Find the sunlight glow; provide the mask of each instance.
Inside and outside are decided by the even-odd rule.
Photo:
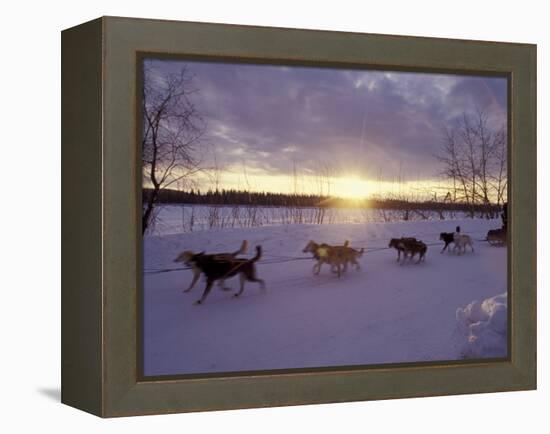
[[[298,176],[273,174],[254,168],[247,169],[244,175],[241,167],[234,167],[229,170],[221,170],[215,180],[203,174],[197,174],[192,183],[179,184],[176,188],[188,190],[192,188],[204,191],[219,189],[229,189],[291,194],[310,194],[360,200],[379,197],[384,198],[405,199],[403,198],[420,200],[432,198],[434,190],[444,195],[447,191],[441,181],[436,179],[428,179],[413,181],[401,181],[364,179],[355,174],[325,177],[303,174]]]
[[[373,182],[362,180],[355,176],[351,177],[341,177],[333,178],[333,184],[331,191],[332,195],[345,198],[360,199],[366,198],[374,192],[371,190]]]

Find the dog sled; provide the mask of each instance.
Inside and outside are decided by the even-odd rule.
[[[489,244],[493,246],[501,246],[506,245],[507,239],[507,233],[506,228],[500,228],[498,229],[490,230],[488,231],[486,239]]]

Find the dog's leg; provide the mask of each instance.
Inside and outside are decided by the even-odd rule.
[[[315,274],[319,274],[322,266],[324,262],[319,261],[318,264],[317,273]]]
[[[202,304],[205,300],[212,288],[214,281],[209,280],[208,279],[207,284],[201,298],[194,303],[196,304]]]
[[[185,293],[190,291],[195,285],[199,278],[201,273],[200,270],[193,270],[194,273],[193,278],[188,288],[182,291],[183,292]]]
[[[256,282],[259,283],[261,289],[264,290],[266,289],[265,281],[262,279],[255,277],[257,276],[251,276],[253,277],[248,277],[248,280],[252,282]]]
[[[239,274],[240,284],[240,288],[239,292],[234,294],[234,297],[238,297],[243,293],[246,277],[243,272]]]
[[[318,275],[319,274],[321,265],[320,262],[315,263],[312,270],[314,275]]]

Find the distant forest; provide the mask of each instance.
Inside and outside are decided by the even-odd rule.
[[[403,210],[412,209],[416,210],[479,212],[496,216],[502,209],[501,205],[491,204],[470,204],[463,202],[439,201],[415,201],[403,199],[386,198],[380,199],[366,199],[362,200],[330,197],[311,194],[291,194],[241,191],[237,190],[209,190],[205,193],[198,190],[183,191],[170,189],[163,189],[158,192],[157,204],[188,204],[205,205],[287,207],[345,208],[369,208],[395,210]],[[152,193],[151,189],[143,188],[143,199],[145,203]]]

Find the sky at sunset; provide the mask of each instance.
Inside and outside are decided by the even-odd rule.
[[[452,127],[464,113],[473,113],[479,108],[487,114],[490,124],[496,128],[507,125],[507,83],[506,78],[423,73],[206,62],[161,59],[148,61],[147,78],[161,81],[167,74],[176,73],[184,66],[194,75],[193,87],[198,90],[191,98],[207,125],[202,147],[204,165],[218,167],[217,187],[223,188],[249,189],[258,191],[318,193],[349,197],[396,194],[405,191],[424,191],[443,183],[439,176],[442,169],[436,157],[441,153],[444,126]],[[204,189],[213,188],[211,176],[197,175],[197,184]]]

